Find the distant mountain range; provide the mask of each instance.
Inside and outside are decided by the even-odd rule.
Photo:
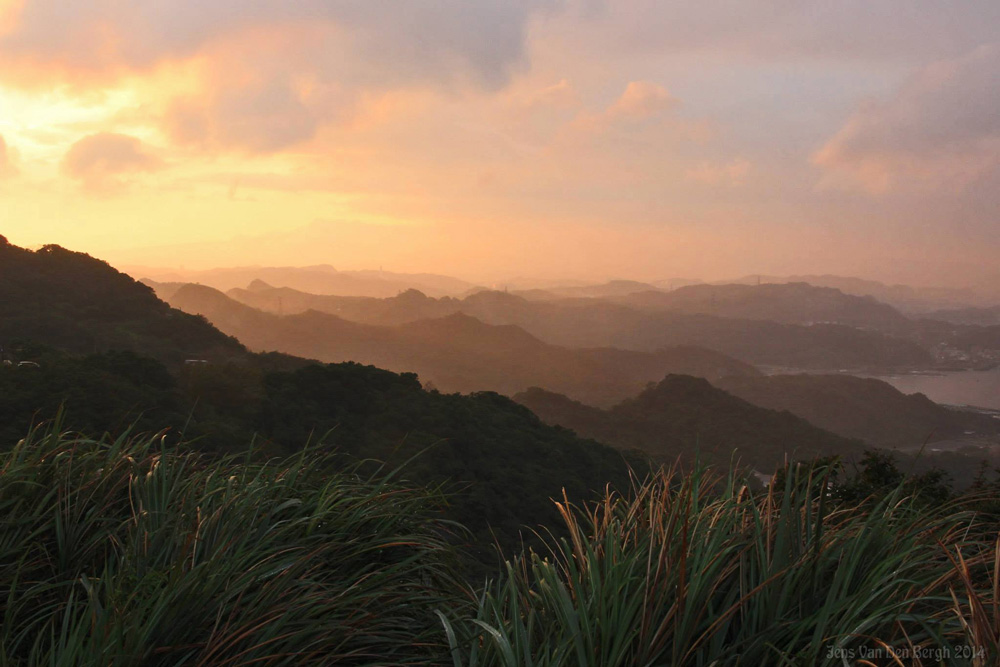
[[[957,324],[983,326],[1000,326],[1000,305],[986,308],[978,308],[974,307],[936,310],[928,313],[924,316],[926,319],[943,321]]]
[[[778,276],[754,275],[725,282],[752,285],[774,283],[790,283],[803,282],[814,286],[834,288],[848,294],[859,296],[870,296],[912,314],[921,314],[938,309],[957,306],[980,305],[1000,298],[996,292],[988,293],[971,289],[931,287],[915,287],[907,285],[890,285],[877,281],[845,276],[808,274],[804,275]]]
[[[247,267],[223,268],[200,271],[168,271],[137,267],[128,268],[129,273],[139,278],[147,278],[158,283],[199,283],[224,291],[245,286],[256,280],[280,287],[286,287],[318,295],[363,296],[382,298],[394,296],[409,289],[416,289],[433,296],[462,295],[477,287],[471,283],[446,276],[425,273],[411,274],[372,270],[352,271],[339,271],[334,267],[327,264],[307,267]]]
[[[765,320],[793,324],[831,323],[873,329],[885,332],[904,329],[909,320],[893,307],[879,302],[875,298],[854,296],[833,288],[814,286],[803,282],[782,284],[744,285],[698,285],[683,287],[669,292],[653,291],[636,292],[614,299],[618,303],[648,310],[710,315],[738,319]]]
[[[459,311],[442,317],[410,321],[397,325],[362,324],[314,310],[282,316],[256,310],[212,288],[188,284],[172,293],[170,303],[186,312],[203,315],[222,330],[240,339],[254,351],[274,350],[327,362],[354,361],[399,371],[414,372],[440,390],[468,392],[490,390],[510,395],[538,384],[598,405],[611,405],[670,373],[688,373],[711,378],[760,373],[752,366],[704,348],[685,346],[642,352],[608,348],[570,349],[545,343],[515,325],[489,325]],[[421,303],[431,300],[414,295],[405,295],[392,300],[392,307],[400,308],[411,299]]]
[[[892,369],[931,365],[934,360],[925,345],[875,329],[880,325],[894,330],[906,328],[908,320],[892,308],[868,299],[844,295],[834,290],[798,285],[751,288],[739,286],[692,286],[669,292],[640,292],[616,298],[569,298],[538,300],[498,291],[480,291],[463,298],[431,298],[414,290],[386,299],[313,295],[288,288],[274,288],[258,282],[250,289],[233,289],[227,294],[235,300],[272,313],[289,315],[316,309],[359,323],[385,325],[405,323],[463,313],[488,324],[517,326],[543,341],[554,345],[578,348],[611,347],[648,353],[667,346],[696,345],[713,349],[747,362],[760,365],[817,369]],[[169,298],[175,287],[161,288],[162,298]],[[762,319],[764,313],[790,322]]]

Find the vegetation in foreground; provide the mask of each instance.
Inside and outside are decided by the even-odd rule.
[[[860,664],[995,665],[1000,634],[997,531],[982,500],[932,507],[925,498],[906,496],[906,485],[855,503],[839,492],[830,463],[791,468],[769,492],[754,492],[736,478],[720,479],[705,471],[661,472],[635,484],[627,495],[609,490],[601,502],[579,505],[564,497],[556,504],[566,526],[546,537],[547,551],[515,550],[503,571],[484,585],[469,585],[458,574],[454,535],[462,529],[440,518],[436,494],[380,477],[368,477],[315,449],[264,464],[232,457],[219,459],[164,446],[160,437],[83,438],[50,428],[34,431],[0,460],[0,665],[340,664],[547,665],[821,665]]]
[[[801,467],[784,476],[784,486],[758,495],[734,478],[720,480],[701,470],[683,476],[665,471],[636,486],[629,497],[609,492],[601,502],[582,506],[559,503],[571,537],[550,541],[548,553],[515,554],[504,573],[481,593],[474,618],[444,619],[455,666],[570,665],[686,665],[995,664],[998,656],[997,569],[1000,565],[995,530],[989,535],[971,512],[955,507],[932,511],[927,504],[905,496],[901,488],[857,505],[841,504],[829,483],[835,471],[830,466]]]
[[[62,434],[55,429],[34,432],[0,460],[0,665],[354,664],[373,665],[429,664],[440,651],[440,628],[434,610],[454,607],[463,587],[453,576],[453,550],[447,545],[450,526],[432,513],[433,498],[427,493],[333,469],[333,460],[310,451],[279,463],[253,464],[232,458],[209,460],[197,454],[161,448],[159,437],[94,440]]]

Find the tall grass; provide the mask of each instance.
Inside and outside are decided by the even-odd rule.
[[[35,430],[12,450],[0,455],[0,665],[360,664],[393,665],[433,663],[443,640],[433,609],[454,608],[463,586],[454,578],[446,524],[432,512],[428,494],[337,470],[315,450],[277,464],[210,459],[161,447],[158,436],[94,440],[59,432],[58,426]]]
[[[562,501],[560,507],[570,538],[548,540],[549,554],[521,553],[508,562],[506,575],[485,590],[472,617],[440,615],[450,644],[453,664],[481,667],[498,665],[577,666],[690,665],[997,664],[997,546],[968,537],[973,516],[956,508],[926,509],[897,492],[864,507],[830,508],[826,471],[804,467],[789,472],[783,488],[757,495],[734,479],[719,479],[701,470],[683,477],[668,470],[636,486],[629,498],[609,492],[601,502],[580,507]],[[979,566],[989,560],[994,577],[985,585],[964,573],[960,554],[974,549]]]
[[[33,431],[11,451],[0,454],[0,665],[216,665],[285,664],[597,667],[660,665],[995,665],[1000,659],[1000,544],[996,530],[959,505],[929,509],[897,491],[854,508],[833,504],[827,468],[790,468],[781,487],[756,493],[739,481],[705,472],[661,471],[622,495],[608,490],[600,501],[588,504],[558,503],[568,537],[543,536],[548,551],[515,553],[502,574],[473,597],[456,572],[450,524],[437,515],[432,493],[367,476],[314,449],[278,462],[210,458],[164,445],[156,436],[92,439],[62,432],[57,424]]]

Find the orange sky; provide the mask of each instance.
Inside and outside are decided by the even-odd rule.
[[[0,0],[0,232],[18,244],[60,243],[119,263],[192,268],[253,263],[435,271],[480,280],[515,276],[663,279],[678,276],[721,278],[751,273],[839,273],[920,283],[963,284],[995,280],[1000,238],[1000,10],[995,0],[954,4],[928,0],[761,2],[712,1],[681,6],[649,0],[392,0],[362,4],[351,0],[237,1]]]

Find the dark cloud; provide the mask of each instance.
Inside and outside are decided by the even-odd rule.
[[[82,182],[90,190],[110,190],[121,186],[122,182],[119,177],[131,173],[153,171],[162,167],[162,162],[146,151],[141,141],[128,135],[109,133],[99,133],[85,137],[74,143],[65,156],[62,163],[63,171],[69,176]]]

